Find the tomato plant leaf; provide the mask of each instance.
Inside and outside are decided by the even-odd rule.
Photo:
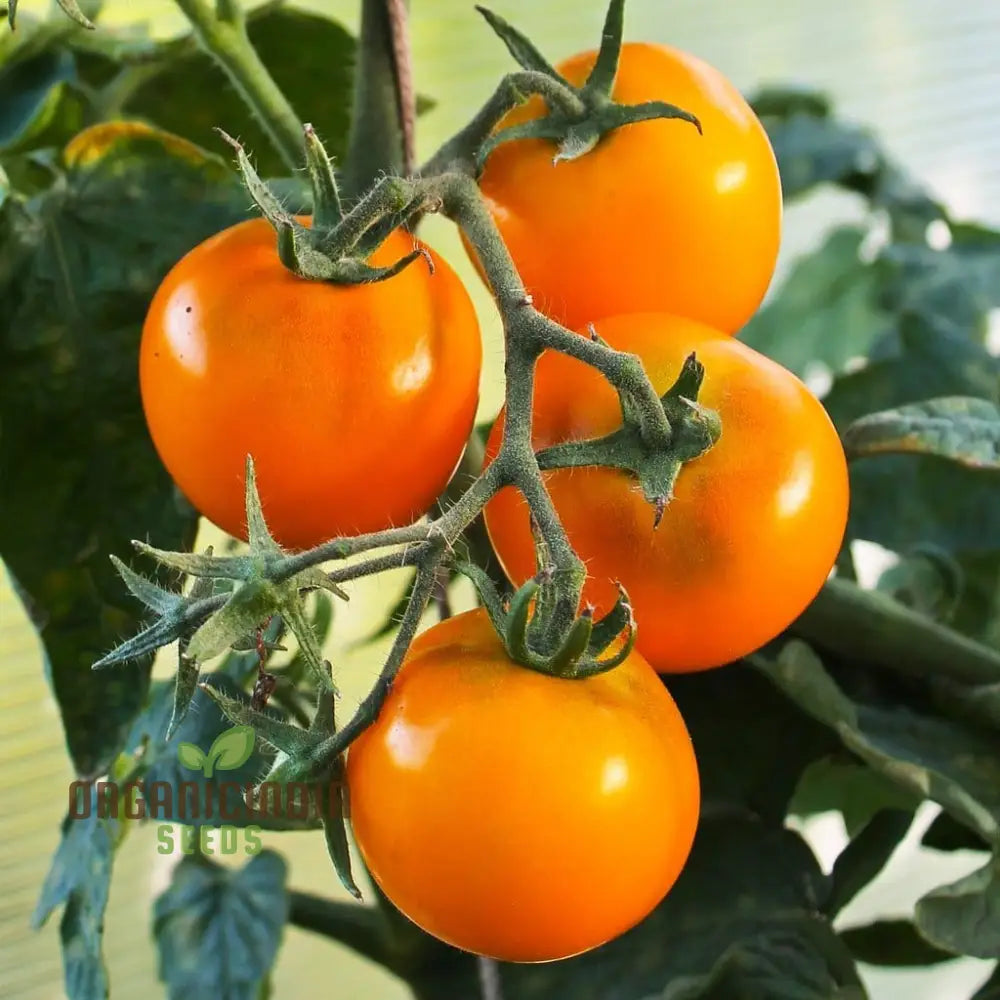
[[[987,844],[976,834],[964,825],[959,823],[946,812],[942,812],[934,820],[925,832],[921,840],[922,846],[939,851],[973,850],[982,852],[988,849]]]
[[[1000,861],[994,856],[984,867],[948,885],[937,888],[917,902],[915,912],[915,923],[921,934],[936,946],[953,953],[991,959],[1000,956]]]
[[[195,522],[191,509],[180,505],[145,431],[136,376],[140,328],[151,294],[170,266],[193,244],[244,214],[245,197],[225,167],[179,139],[144,128],[104,126],[77,139],[64,157],[64,181],[22,209],[0,233],[1,256],[14,265],[0,271],[0,363],[5,389],[0,400],[0,467],[19,469],[19,476],[3,478],[0,550],[44,644],[49,678],[61,710],[69,749],[79,775],[94,776],[106,770],[146,695],[151,657],[109,672],[92,673],[89,665],[139,625],[140,610],[127,595],[107,554],[127,555],[130,539],[148,534],[179,547],[191,544]]]
[[[988,331],[988,312],[1000,305],[1000,232],[984,226],[949,221],[942,231],[947,246],[931,247],[926,241],[890,244],[880,255],[885,266],[884,293],[888,307],[901,314],[911,313],[945,323],[964,331],[971,339],[982,342]]]
[[[659,995],[659,1000],[731,1000],[735,997],[774,1000],[864,1000],[867,995],[860,982],[838,983],[828,967],[824,956],[811,949],[801,935],[784,929],[769,929],[754,938],[731,945],[706,976],[688,977],[675,981]]]
[[[798,705],[834,730],[846,747],[880,773],[914,793],[939,803],[955,818],[993,844],[1000,842],[1000,737],[969,724],[960,725],[939,717],[915,712],[906,706],[878,707],[854,702],[838,685],[816,654],[803,641],[788,641],[775,661],[762,656],[753,657],[753,663]]]
[[[763,306],[740,333],[740,340],[777,361],[800,376],[804,376],[817,361],[824,364],[833,372],[840,372],[852,359],[865,356],[874,343],[891,326],[892,316],[881,307],[878,296],[879,278],[875,270],[860,259],[860,250],[865,233],[860,227],[846,226],[832,231],[818,250],[797,261],[774,298]]]
[[[843,759],[836,759],[833,755],[822,758],[809,765],[803,773],[788,808],[791,814],[802,817],[835,810],[842,813],[848,836],[855,837],[880,810],[901,810],[911,812],[922,802],[921,797],[899,786],[878,772],[840,752]]]
[[[1000,548],[1000,506],[996,502],[998,481],[993,472],[942,460],[939,456],[917,454],[885,455],[876,460],[852,463],[849,537],[874,541],[894,551],[904,551],[918,544],[948,553],[993,551]],[[1000,361],[962,330],[932,317],[909,315],[902,317],[886,354],[859,370],[838,377],[824,401],[837,426],[843,429],[862,417],[939,397],[964,396],[1000,403]]]
[[[791,799],[807,766],[836,748],[837,740],[821,725],[793,705],[744,662],[699,674],[669,676],[664,681],[685,719],[698,759],[702,797],[707,809],[747,811],[770,823],[783,823]]]
[[[954,959],[953,953],[937,948],[920,935],[910,920],[880,920],[867,925],[845,929],[840,932],[841,938],[858,961],[885,967],[911,967],[931,965]]]
[[[67,1000],[104,1000],[109,994],[108,979],[102,955],[103,921],[109,893],[112,862],[119,832],[117,819],[98,817],[97,792],[92,788],[79,792],[90,797],[90,806],[85,817],[77,818],[68,815],[63,823],[61,840],[31,919],[34,928],[42,926],[57,907],[64,906],[60,927]]]
[[[946,397],[907,405],[891,410],[868,415],[852,423],[842,434],[848,457],[855,458],[889,452],[919,453],[943,457],[969,467],[1000,470],[1000,409],[988,400],[966,397]]]
[[[913,819],[913,810],[878,810],[836,858],[831,875],[831,888],[822,911],[833,918],[866,886],[881,872],[909,829]]]
[[[779,165],[783,198],[790,201],[809,192],[818,185],[829,183],[870,190],[885,162],[879,143],[867,129],[832,118],[804,112],[800,105],[793,113],[779,118],[773,114],[764,114],[762,120],[768,132]],[[774,108],[754,102],[759,109],[773,112]]]
[[[0,152],[26,146],[45,129],[55,112],[61,97],[61,89],[59,85],[73,77],[75,70],[72,56],[64,49],[45,49],[29,57],[11,60],[0,66],[0,92],[4,93],[4,101],[0,110]]]
[[[273,851],[262,851],[238,871],[222,867],[202,858],[185,857],[175,870],[170,887],[155,901],[153,927],[159,953],[159,976],[171,1000],[210,997],[220,1000],[258,1000],[260,987],[275,960],[288,911],[288,897],[285,889],[286,863]]]

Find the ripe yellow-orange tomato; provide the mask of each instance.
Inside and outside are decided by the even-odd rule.
[[[620,103],[636,104],[652,100],[667,101],[699,117],[704,135],[682,120],[655,120],[629,125],[606,134],[596,148],[574,161],[552,163],[557,147],[547,140],[515,140],[491,152],[479,183],[495,220],[537,308],[575,330],[605,316],[642,311],[663,311],[695,319],[731,334],[742,327],[759,306],[774,272],[781,231],[781,187],[775,159],[763,126],[736,88],[715,69],[690,54],[662,45],[635,43],[624,45],[612,96]],[[558,71],[575,86],[585,82],[596,55],[588,51],[559,64]],[[540,116],[545,106],[538,97],[507,115],[500,128]]]
[[[661,314],[635,314],[609,318],[596,324],[597,333],[615,348],[639,354],[655,389],[662,394],[673,384],[687,355],[694,351],[706,370],[699,401],[721,416],[722,435],[710,451],[682,467],[659,527],[654,529],[654,511],[631,474],[602,466],[544,472],[552,499],[572,544],[588,569],[584,595],[603,614],[615,604],[619,580],[630,596],[638,626],[638,647],[653,667],[662,672],[691,671],[721,665],[753,651],[782,631],[803,611],[824,583],[840,549],[848,510],[848,470],[839,438],[822,405],[794,375],[735,339],[693,322]],[[595,369],[550,351],[539,360],[534,407],[534,443],[537,450],[563,441],[601,437],[622,426],[618,395]],[[518,584],[535,574],[535,559],[527,509],[519,493],[507,487],[487,505],[485,516],[489,537],[507,574]],[[494,456],[502,439],[502,421],[498,419],[486,448]]]
[[[246,455],[253,455],[264,515],[277,541],[291,549],[306,548],[338,535],[355,534],[408,523],[423,514],[440,494],[460,458],[473,423],[478,397],[481,345],[476,316],[468,294],[450,267],[430,249],[434,273],[419,259],[392,278],[379,283],[349,286],[300,279],[284,268],[277,256],[275,233],[264,219],[254,219],[231,227],[197,246],[171,270],[155,295],[146,318],[140,351],[140,382],[147,423],[156,448],[179,488],[200,512],[231,534],[245,538],[244,484]],[[373,265],[388,265],[413,249],[413,237],[397,230],[371,258]]]
[[[459,948],[505,961],[534,962],[564,958],[597,946],[624,932],[648,914],[672,886],[690,853],[699,811],[699,781],[690,738],[674,701],[647,663],[634,651],[618,668],[586,680],[564,680],[529,670],[510,661],[484,610],[478,609],[444,621],[417,637],[375,723],[350,746],[347,763],[351,822],[360,851],[376,882],[395,905],[422,929]]]

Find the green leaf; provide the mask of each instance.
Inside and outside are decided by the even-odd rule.
[[[43,132],[55,114],[62,97],[62,83],[73,78],[75,74],[74,59],[65,49],[46,49],[28,58],[14,59],[0,67],[0,90],[5,96],[0,111],[0,152],[29,145]]]
[[[704,673],[667,676],[665,683],[681,711],[692,739],[699,767],[703,805],[706,809],[741,811],[755,814],[772,824],[783,824],[790,801],[806,768],[837,746],[837,740],[821,725],[793,705],[755,671],[742,662]]]
[[[197,745],[187,742],[183,742],[177,745],[177,754],[179,763],[187,769],[201,771],[206,762],[207,757]]]
[[[355,44],[349,33],[326,17],[288,7],[276,7],[248,20],[248,33],[258,53],[289,102],[312,123],[328,152],[337,159],[345,152],[350,113]],[[269,139],[216,62],[200,49],[165,63],[160,71],[150,75],[125,103],[125,110],[211,149],[219,149],[219,140],[213,129],[220,127],[238,135],[245,146],[254,150],[256,164],[263,175],[286,173],[284,163],[272,149]]]
[[[790,201],[825,183],[839,184],[856,190],[870,191],[874,189],[879,172],[883,167],[883,154],[878,143],[868,130],[830,117],[821,117],[797,111],[783,120],[778,120],[769,115],[763,119],[778,161],[784,199]]]
[[[660,1000],[766,1000],[864,1000],[867,995],[861,983],[838,983],[827,966],[825,959],[804,936],[780,929],[765,931],[753,939],[733,945],[722,956],[708,975],[677,980],[660,994]]]
[[[154,903],[153,931],[159,952],[159,978],[166,984],[169,1000],[258,1000],[259,991],[276,957],[289,906],[285,886],[286,866],[281,857],[269,850],[252,857],[241,870],[226,869],[200,858],[185,857],[176,868],[171,885]]]
[[[213,763],[215,768],[219,770],[234,770],[245,764],[252,754],[255,746],[255,735],[253,729],[249,726],[242,725],[234,727],[219,734],[213,742],[207,756],[209,761]]]
[[[740,333],[740,340],[803,377],[813,362],[822,362],[835,372],[841,371],[852,358],[866,355],[876,340],[891,325],[891,316],[880,307],[878,295],[879,283],[876,271],[860,259],[859,252],[865,232],[857,227],[843,227],[833,231],[819,249],[797,261],[777,295],[754,316]]]
[[[884,293],[888,307],[901,314],[909,313],[952,325],[974,341],[982,343],[988,330],[988,313],[1000,304],[1000,232],[983,226],[951,222],[946,226],[951,242],[945,249],[934,249],[924,241],[889,245],[881,257],[890,268]]]
[[[145,700],[151,657],[113,672],[91,673],[90,664],[140,625],[140,612],[125,592],[107,554],[127,555],[129,539],[149,535],[176,548],[190,545],[196,521],[189,508],[177,505],[171,483],[147,437],[136,377],[140,329],[152,292],[172,264],[198,241],[244,215],[245,198],[225,167],[174,137],[123,126],[104,126],[76,139],[64,158],[65,182],[30,203],[30,214],[0,232],[0,289],[0,366],[5,378],[0,400],[0,466],[20,470],[0,485],[0,550],[43,642],[51,684],[61,711],[71,755],[78,774],[92,777],[105,771],[118,752],[129,723]]]
[[[775,662],[756,656],[753,663],[802,708],[836,731],[845,746],[876,770],[915,794],[939,802],[949,813],[992,844],[1000,842],[1000,739],[971,725],[958,725],[938,717],[916,713],[905,706],[881,707],[853,702],[839,687],[814,652],[802,642],[794,641],[787,643]]]
[[[91,797],[87,818],[67,816],[62,825],[62,837],[31,920],[33,927],[40,928],[57,907],[64,906],[60,927],[67,1000],[104,1000],[109,994],[108,980],[102,954],[103,921],[109,894],[112,861],[118,838],[118,823],[115,819],[98,817],[96,792],[89,788],[80,793]]]
[[[986,866],[949,885],[936,889],[916,902],[915,923],[920,932],[934,945],[954,953],[992,959],[1000,958],[1000,861],[993,857]]]
[[[791,626],[795,634],[850,661],[880,666],[913,677],[948,679],[971,685],[994,685],[1000,678],[1000,652],[928,618],[881,592],[865,590],[846,580],[834,577],[827,582],[809,607]]]
[[[832,882],[830,894],[824,904],[823,911],[833,919],[860,891],[880,873],[906,834],[913,820],[913,812],[909,810],[879,810],[848,844],[836,859],[831,875]]]
[[[913,811],[920,803],[921,797],[901,788],[897,784],[871,768],[844,755],[844,759],[836,759],[832,756],[825,757],[809,765],[804,772],[789,807],[789,813],[800,816],[807,816],[829,811],[840,811],[843,816],[847,833],[852,837],[859,833],[878,812],[885,809]]]
[[[971,850],[982,852],[988,850],[988,846],[983,839],[965,826],[959,823],[948,814],[943,812],[938,815],[925,832],[921,840],[922,846],[939,851]]]
[[[857,960],[873,965],[887,967],[913,967],[937,964],[954,958],[953,953],[936,948],[924,939],[909,920],[881,920],[864,926],[848,928],[840,932],[841,938]]]
[[[966,397],[944,397],[868,415],[852,423],[843,433],[843,442],[849,459],[889,452],[915,453],[939,456],[972,468],[1000,470],[1000,411],[995,404],[986,400]]]

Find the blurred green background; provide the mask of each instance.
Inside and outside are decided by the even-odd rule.
[[[745,91],[767,82],[800,83],[828,90],[842,116],[873,124],[889,149],[958,215],[1000,223],[1000,8],[995,0],[841,0],[836,5],[818,0],[629,0],[627,34],[688,48],[719,67]],[[39,645],[4,575],[0,574],[0,748],[3,804],[0,825],[0,996],[14,1000],[54,1000],[63,996],[56,921],[34,935],[26,923],[56,843],[70,772],[56,711],[45,686]],[[419,123],[419,152],[425,156],[478,106],[509,66],[508,54],[482,23],[469,0],[411,0],[416,86],[439,103]],[[170,860],[154,853],[152,830],[139,830],[123,847],[116,862],[105,949],[116,996],[160,996],[149,929],[151,898],[168,885]],[[408,991],[383,971],[320,939],[287,929],[273,981],[276,1000],[298,996],[403,998]],[[976,865],[964,854],[916,858],[917,829],[880,878],[846,910],[840,921],[848,925],[872,915],[904,913],[921,892]],[[600,31],[601,4],[566,0],[493,0],[497,10],[528,33],[554,59],[593,45]],[[348,701],[368,689],[384,647],[348,648],[398,596],[402,581],[389,577],[354,584],[354,601],[337,619],[334,650]],[[972,984],[984,978],[988,963],[964,960],[913,973],[866,972],[874,997],[937,1000],[968,993]],[[788,213],[781,266],[816,243],[827,225],[858,212],[849,196],[821,195]],[[322,893],[340,893],[321,837],[309,833],[264,838],[290,859],[290,885]],[[108,15],[119,20],[149,20],[158,33],[177,33],[184,25],[168,0],[109,0]],[[480,290],[477,298],[487,343],[481,413],[491,415],[499,405],[500,340],[489,302]],[[821,859],[829,859],[844,845],[840,819],[825,816],[806,829]],[[442,220],[432,220],[425,233],[479,289],[454,235]],[[338,18],[349,30],[356,30],[356,4],[345,0],[302,0],[298,5]],[[44,14],[48,0],[21,0],[21,14]],[[239,122],[219,122],[238,135]]]

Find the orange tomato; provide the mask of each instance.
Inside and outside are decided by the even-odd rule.
[[[414,642],[377,721],[349,747],[347,765],[352,827],[361,853],[375,880],[395,905],[424,930],[459,948],[505,961],[532,962],[554,960],[588,950],[624,932],[648,914],[672,886],[687,859],[697,823],[699,800],[697,767],[688,733],[674,701],[644,659],[634,652],[618,668],[585,680],[563,680],[529,670],[510,661],[484,610],[476,609],[433,626]]]
[[[653,510],[630,474],[603,466],[544,472],[550,494],[570,540],[589,570],[584,595],[602,614],[614,605],[619,580],[629,592],[638,626],[637,647],[657,670],[665,672],[698,670],[724,664],[751,652],[778,634],[802,612],[821,587],[836,559],[845,529],[848,506],[847,468],[838,436],[822,405],[793,374],[736,340],[697,323],[662,314],[632,314],[597,322],[597,332],[615,348],[638,353],[657,392],[664,393],[674,381],[686,356],[694,351],[707,370],[698,402],[719,412],[723,434],[710,452],[683,466],[659,528],[654,530]],[[534,443],[537,450],[563,441],[601,437],[622,425],[616,392],[592,367],[549,351],[539,359],[534,407]],[[507,487],[487,505],[485,517],[490,539],[509,577],[519,584],[536,572],[528,512],[520,494]],[[502,438],[502,421],[497,421],[487,446],[488,457],[496,454]]]
[[[732,334],[757,310],[772,277],[780,244],[781,190],[775,158],[763,127],[737,89],[715,69],[690,54],[662,45],[634,43],[624,45],[612,97],[626,105],[662,99],[698,116],[704,135],[682,120],[655,120],[629,125],[606,134],[594,150],[573,161],[553,163],[556,145],[546,140],[517,140],[502,145],[489,155],[480,183],[504,240],[538,309],[565,325],[580,329],[601,317],[637,311],[663,311],[695,319]],[[558,71],[575,86],[584,83],[596,56],[588,51],[559,64]],[[545,109],[540,97],[509,113],[500,128],[538,117]]]
[[[468,294],[450,267],[432,251],[434,274],[419,260],[384,283],[344,286],[300,279],[285,269],[277,256],[275,235],[265,219],[253,219],[223,231],[192,250],[168,274],[152,301],[143,332],[139,364],[142,398],[150,433],[162,460],[184,494],[200,512],[231,534],[245,538],[244,470],[247,453],[253,456],[265,518],[278,542],[292,549],[312,546],[337,535],[360,533],[408,523],[423,514],[440,494],[460,458],[475,416],[481,358],[478,324]],[[371,258],[375,265],[389,264],[413,249],[413,237],[397,230]]]

